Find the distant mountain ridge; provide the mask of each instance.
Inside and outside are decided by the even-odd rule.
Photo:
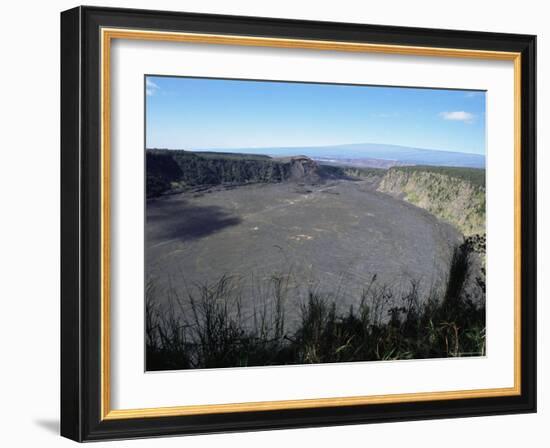
[[[256,154],[265,154],[276,157],[289,156],[299,154],[315,159],[371,159],[391,162],[395,165],[419,165],[485,168],[485,156],[478,154],[439,150],[426,149],[396,145],[369,143],[359,143],[355,144],[349,144],[325,146],[270,147],[260,148],[232,148],[216,149],[215,152],[222,152]],[[207,148],[199,151],[209,151]]]
[[[393,160],[368,158],[348,158],[340,157],[342,158],[322,157],[315,157],[312,159],[321,164],[354,168],[374,168],[387,169],[396,166],[410,166],[410,164]]]

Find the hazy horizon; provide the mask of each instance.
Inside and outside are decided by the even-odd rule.
[[[452,151],[434,150],[393,145],[364,143],[357,144],[322,146],[267,147],[259,148],[227,148],[186,150],[190,152],[205,153],[256,155],[268,156],[277,158],[295,156],[304,156],[321,161],[342,162],[366,163],[366,161],[385,161],[395,162],[399,164],[466,167],[485,168],[485,155]],[[179,149],[157,148],[149,148],[154,149],[177,151]]]
[[[407,149],[413,149],[423,151],[432,151],[473,155],[477,155],[485,157],[485,154],[481,154],[462,151],[456,151],[439,148],[432,148],[403,145],[379,142],[355,142],[351,143],[344,143],[321,145],[301,145],[297,144],[285,146],[261,146],[239,147],[222,147],[210,148],[196,147],[192,148],[174,147],[146,147],[147,150],[153,149],[168,150],[172,150],[176,151],[181,150],[193,152],[233,152],[246,154],[246,151],[267,151],[277,149],[286,149],[325,148],[329,149],[336,148],[341,148],[364,145],[369,145],[383,147],[393,147]]]

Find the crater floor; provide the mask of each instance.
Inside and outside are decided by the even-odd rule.
[[[251,185],[228,189],[221,187],[197,193],[190,192],[148,200],[146,212],[146,280],[154,279],[157,300],[165,301],[170,290],[177,291],[180,298],[199,284],[212,284],[226,274],[241,279],[243,310],[249,312],[259,305],[273,275],[284,275],[288,280],[289,300],[286,304],[287,323],[297,319],[300,303],[306,299],[308,290],[314,290],[335,298],[342,309],[358,305],[362,290],[367,287],[376,273],[376,285],[389,285],[396,294],[409,288],[411,280],[419,281],[421,294],[426,295],[431,289],[440,287],[445,280],[453,247],[462,240],[460,233],[451,226],[438,220],[426,211],[385,194],[374,191],[372,185],[364,181],[339,180],[316,186],[302,186],[290,183]]]

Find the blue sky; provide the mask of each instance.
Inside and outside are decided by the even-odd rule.
[[[147,76],[145,82],[146,108],[146,144],[147,148],[194,149],[210,149],[336,145],[354,143],[372,143],[391,144],[431,149],[485,154],[485,93],[475,91],[362,86],[189,78]]]

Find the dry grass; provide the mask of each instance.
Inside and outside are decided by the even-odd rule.
[[[485,354],[485,310],[484,299],[477,304],[469,298],[464,287],[470,268],[470,250],[466,243],[455,249],[445,290],[439,298],[433,293],[428,298],[419,298],[419,283],[411,282],[409,289],[399,297],[400,305],[387,309],[386,304],[395,302],[394,291],[387,285],[379,285],[375,275],[363,291],[356,307],[342,313],[337,311],[338,297],[329,297],[313,290],[309,291],[307,300],[301,305],[298,328],[289,332],[285,327],[285,303],[292,291],[288,286],[289,275],[274,275],[251,315],[244,316],[242,312],[239,279],[235,277],[223,277],[212,285],[199,285],[194,292],[181,296],[173,292],[167,306],[162,307],[156,303],[154,285],[147,287],[146,308],[146,338],[147,370],[189,369],[360,361],[477,356]]]

